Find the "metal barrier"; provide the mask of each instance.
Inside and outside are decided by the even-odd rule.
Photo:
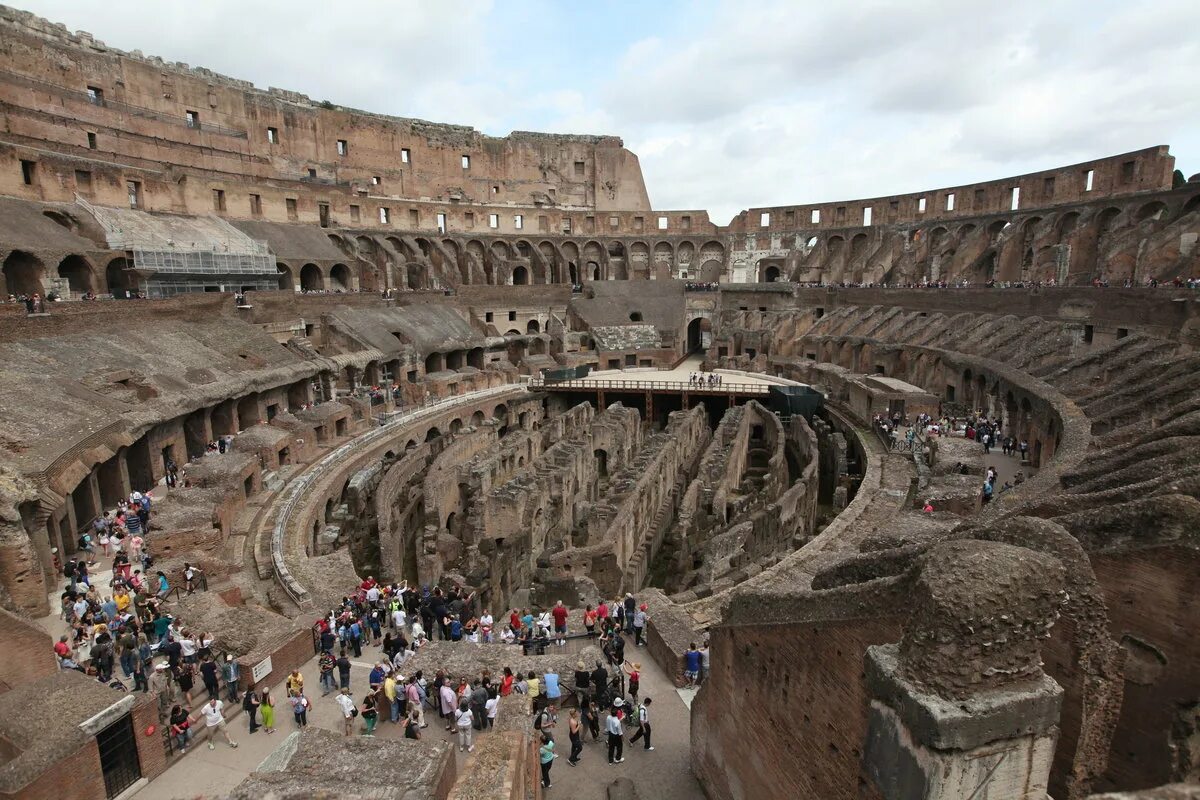
[[[713,394],[746,394],[767,395],[770,391],[770,384],[725,383],[719,384],[695,384],[682,381],[626,380],[589,379],[579,380],[549,381],[535,377],[529,384],[530,389],[541,388],[595,390],[607,390],[664,391]]]

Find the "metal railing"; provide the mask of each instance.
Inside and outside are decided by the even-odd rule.
[[[602,389],[640,391],[664,391],[711,394],[747,394],[768,395],[771,385],[763,384],[730,383],[712,384],[704,383],[700,384],[690,383],[686,381],[593,379],[550,381],[540,378],[535,378],[528,383],[530,388],[578,389],[592,391]]]

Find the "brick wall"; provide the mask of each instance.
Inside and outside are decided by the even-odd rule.
[[[3,644],[3,655],[0,659],[0,693],[55,673],[58,667],[52,648],[54,643],[50,636],[4,609],[0,607],[0,640]]]
[[[692,704],[692,766],[711,800],[771,798],[818,798],[825,800],[880,797],[860,765],[867,724],[868,697],[863,678],[864,653],[869,645],[899,640],[902,625],[894,618],[879,618],[822,623],[726,626],[712,631],[711,676]]]
[[[240,687],[244,690],[251,685],[253,667],[269,656],[272,662],[272,670],[258,682],[272,685],[282,682],[291,671],[313,658],[314,654],[312,633],[310,629],[304,628],[283,636],[257,651],[237,659],[241,674]]]
[[[132,712],[132,721],[142,776],[151,781],[167,768],[167,757],[163,746],[162,731],[157,714],[157,702],[149,695],[142,695]],[[152,724],[155,732],[147,736],[146,731]]]

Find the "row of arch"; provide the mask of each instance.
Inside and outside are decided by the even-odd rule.
[[[61,258],[53,268],[39,257],[28,251],[14,250],[4,258],[2,268],[6,295],[20,295],[45,294],[54,289],[64,296],[78,297],[90,292],[97,294],[138,289],[139,281],[126,257],[111,258],[102,265],[85,255],[69,254]]]

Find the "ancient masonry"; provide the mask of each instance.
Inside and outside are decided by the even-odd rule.
[[[244,674],[272,684],[313,657],[312,622],[367,577],[473,591],[484,608],[583,606],[632,591],[650,608],[646,655],[681,686],[689,643],[710,641],[711,671],[691,703],[690,757],[676,777],[714,800],[751,798],[1059,800],[1200,797],[1200,607],[1192,590],[1200,568],[1200,311],[1186,278],[1200,276],[1200,176],[1183,179],[1165,145],[984,183],[864,200],[750,209],[719,227],[701,210],[654,210],[635,155],[616,136],[483,135],[471,128],[361,112],[109,46],[25,13],[0,6],[0,265],[11,302],[0,304],[0,798],[106,798],[176,762],[159,737],[134,736],[135,768],[117,773],[99,753],[118,725],[139,732],[159,723],[155,703],[59,668],[51,646],[65,573],[94,520],[134,492],[155,491],[153,556],[175,587],[187,562],[204,569],[203,590],[168,597],[172,613],[191,629],[216,631]],[[398,797],[539,797],[530,721],[508,697],[500,726],[465,763],[440,742],[346,740],[317,731],[290,737],[231,797],[337,792],[346,786],[320,769],[331,752],[348,771],[372,764]],[[901,447],[876,420],[922,415],[999,420],[1021,453],[999,457],[960,435],[932,435]],[[436,644],[414,657],[424,669],[573,671],[576,657]],[[980,487],[999,463],[1002,486],[986,504]],[[31,738],[28,708],[48,709]],[[720,385],[687,380],[719,369]]]

